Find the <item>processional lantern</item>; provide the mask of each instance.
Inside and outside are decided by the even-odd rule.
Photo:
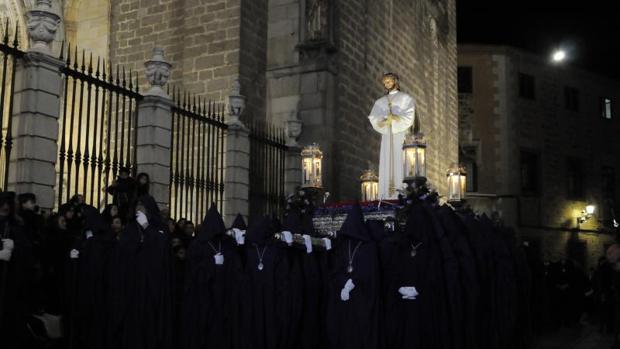
[[[364,171],[360,178],[361,184],[361,201],[374,201],[378,199],[378,177],[373,170],[369,169]]]
[[[447,174],[448,186],[448,202],[459,202],[463,200],[465,195],[466,187],[466,172],[462,165],[453,164],[449,170]]]
[[[317,143],[312,144],[304,147],[301,152],[302,162],[302,188],[322,188],[322,153]]]
[[[426,154],[425,154],[427,145],[424,138],[424,134],[420,132],[412,133],[407,135],[403,144],[403,182],[408,183],[408,184],[414,182],[418,184],[426,182]]]

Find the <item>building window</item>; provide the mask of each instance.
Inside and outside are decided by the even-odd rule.
[[[466,178],[466,192],[478,192],[478,172],[477,161],[478,145],[464,145],[459,147],[459,162],[462,163],[467,173]]]
[[[467,93],[469,94],[473,93],[473,75],[471,66],[459,66],[457,70],[458,93]]]
[[[612,101],[610,98],[606,97],[602,97],[600,101],[600,105],[601,115],[604,119],[612,119]]]
[[[567,86],[565,86],[564,92],[565,108],[568,110],[579,112],[579,90],[575,88]]]
[[[575,200],[580,200],[584,199],[584,176],[581,159],[576,158],[568,158],[567,163],[567,198]]]
[[[527,151],[521,150],[520,167],[520,174],[521,190],[522,194],[529,195],[533,195],[538,194],[539,188],[538,181],[539,183],[539,157],[537,153],[531,151]]]
[[[535,93],[535,78],[531,75],[523,73],[519,73],[519,96],[523,98],[530,99],[534,100],[536,98]]]
[[[467,174],[466,179],[466,192],[476,192],[478,191],[477,184],[477,166],[475,162],[473,161],[469,161],[465,162],[465,169]]]

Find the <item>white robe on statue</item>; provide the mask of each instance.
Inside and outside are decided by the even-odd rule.
[[[374,129],[378,132],[382,134],[380,155],[379,178],[379,198],[384,200],[389,199],[396,199],[398,195],[397,189],[403,188],[403,168],[402,147],[407,131],[414,124],[415,101],[409,94],[394,90],[376,101],[368,117]],[[391,134],[389,125],[380,125],[381,121],[386,120],[390,112],[390,103],[391,105],[391,114],[395,116],[395,120],[391,124]]]

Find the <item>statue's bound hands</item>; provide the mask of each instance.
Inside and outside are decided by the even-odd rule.
[[[378,122],[378,126],[382,128],[385,127],[390,126],[393,122],[397,122],[400,121],[400,117],[397,115],[389,114],[386,118],[381,121]]]

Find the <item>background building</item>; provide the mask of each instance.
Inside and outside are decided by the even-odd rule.
[[[384,71],[393,71],[400,75],[402,89],[416,97],[421,129],[429,138],[428,171],[432,183],[445,193],[445,173],[450,164],[457,160],[456,38],[455,1],[418,0],[414,1],[396,0],[378,1],[364,0],[192,0],[186,1],[164,0],[67,0],[52,2],[63,19],[53,46],[57,53],[63,40],[87,52],[139,74],[141,89],[148,87],[143,77],[144,62],[152,57],[152,47],[162,47],[173,68],[169,83],[183,90],[214,101],[225,102],[235,78],[241,81],[241,94],[248,97],[244,120],[267,120],[281,127],[303,123],[299,144],[318,142],[324,153],[324,185],[335,199],[352,199],[359,196],[359,177],[364,169],[378,166],[380,138],[372,129],[366,117],[374,101],[383,93],[379,78]],[[33,6],[33,1],[17,0],[0,0],[1,12],[8,17],[18,19],[23,36],[22,43],[26,43],[24,13]]]
[[[547,256],[551,258],[565,255],[570,248],[572,256],[578,259],[589,257],[589,261],[603,253],[602,245],[610,240],[609,236],[568,233],[573,229],[592,232],[610,232],[618,205],[617,179],[620,168],[620,142],[615,141],[620,133],[620,118],[617,107],[620,96],[620,83],[568,66],[553,63],[549,60],[514,48],[498,46],[460,45],[458,58],[460,159],[468,168],[468,187],[470,201],[477,210],[498,212],[508,224],[519,227],[525,235],[546,240]],[[596,206],[593,218],[578,226],[577,218],[589,203]],[[578,248],[564,243],[572,237]]]

